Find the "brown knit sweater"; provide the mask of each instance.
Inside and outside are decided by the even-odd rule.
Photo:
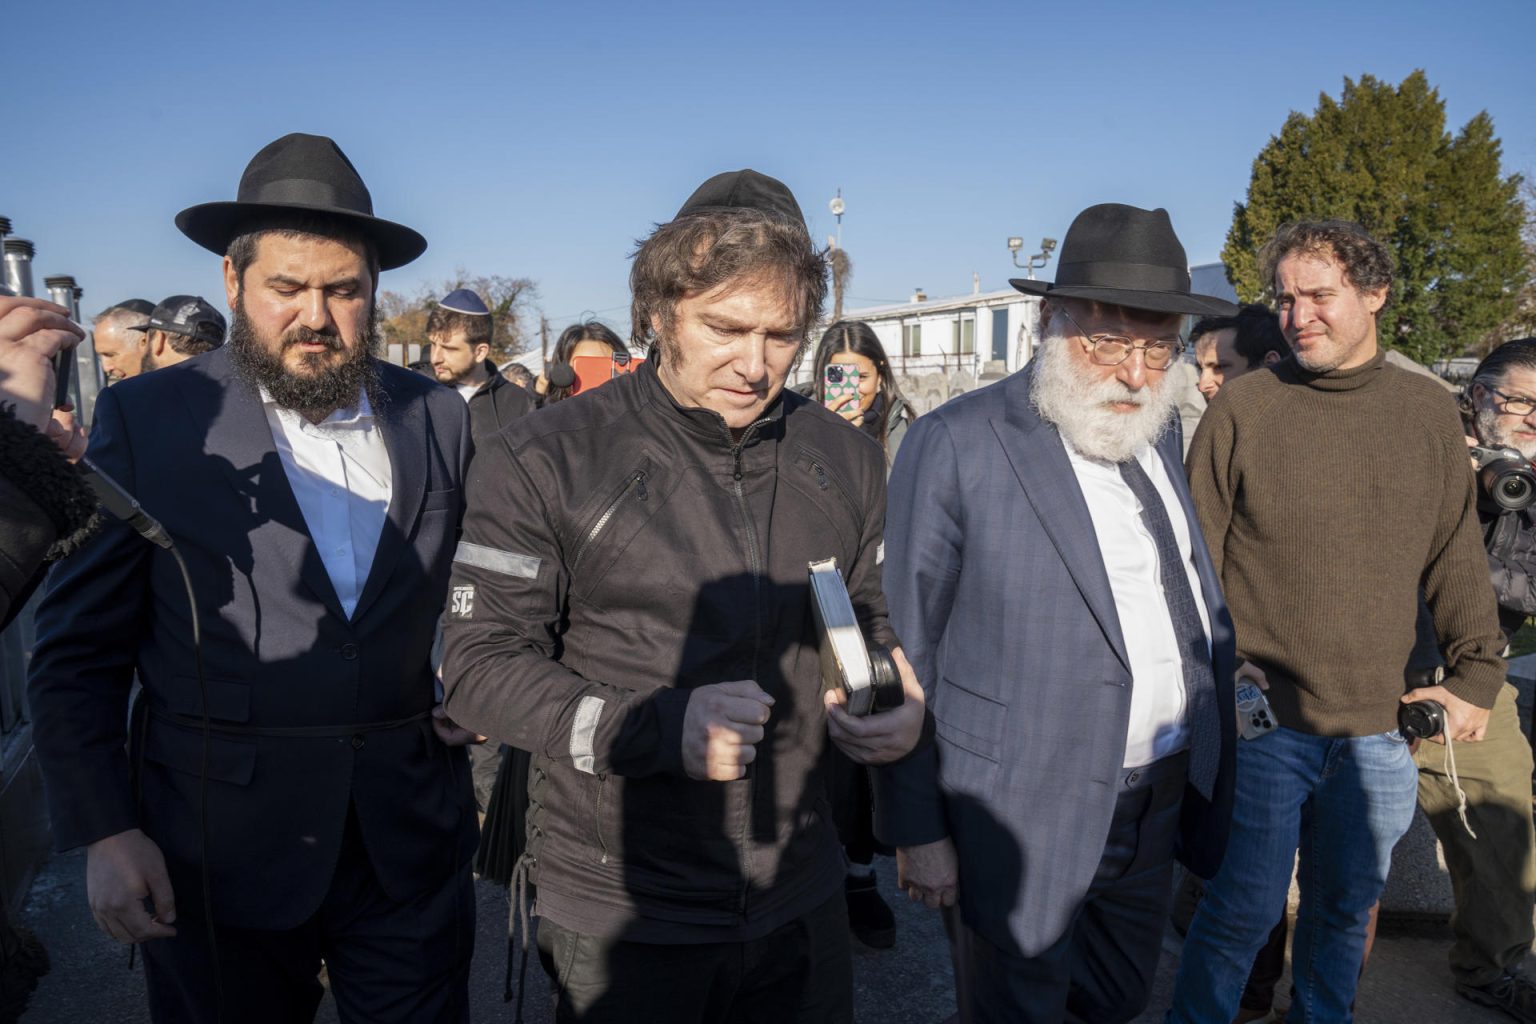
[[[1414,637],[1418,595],[1421,583],[1447,665],[1447,690],[1483,708],[1491,707],[1504,678],[1497,610],[1475,512],[1474,485],[1461,425],[1452,398],[1431,379],[1388,365],[1381,352],[1365,366],[1316,376],[1290,359],[1223,386],[1203,417],[1186,458],[1192,496],[1233,617],[1239,654],[1265,670],[1271,685],[1267,694],[1280,724],[1301,732],[1331,736],[1367,735],[1392,730]]]

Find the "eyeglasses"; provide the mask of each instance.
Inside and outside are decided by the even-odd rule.
[[[1110,366],[1122,364],[1130,355],[1133,350],[1141,350],[1146,369],[1157,371],[1166,370],[1182,352],[1184,347],[1180,339],[1157,339],[1139,344],[1129,338],[1113,334],[1090,335],[1064,308],[1059,311],[1068,319],[1087,343],[1093,360],[1097,364]]]
[[[1503,401],[1494,403],[1500,412],[1518,416],[1527,416],[1536,411],[1536,400],[1525,396],[1510,395],[1492,387],[1487,387],[1488,391]]]

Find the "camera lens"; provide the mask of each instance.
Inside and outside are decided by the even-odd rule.
[[[1427,739],[1440,735],[1444,731],[1445,721],[1445,709],[1438,701],[1424,700],[1400,705],[1398,711],[1398,719],[1399,731],[1406,740]]]
[[[1528,507],[1532,502],[1533,495],[1536,491],[1530,479],[1519,473],[1510,473],[1499,481],[1495,496],[1497,503],[1502,507],[1513,510],[1519,510]]]
[[[828,366],[826,370],[826,378],[829,383],[838,384],[842,382],[844,377],[843,369],[839,366],[834,364]]]

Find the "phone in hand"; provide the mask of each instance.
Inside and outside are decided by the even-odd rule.
[[[1238,679],[1236,689],[1236,704],[1239,726],[1239,733],[1242,739],[1255,739],[1275,729],[1277,725],[1267,698],[1261,688],[1255,683],[1246,679]]]
[[[845,396],[858,394],[860,379],[860,371],[858,365],[842,363],[830,363],[824,368],[823,389],[823,403],[830,407]]]
[[[62,409],[73,405],[70,392],[72,370],[75,360],[74,348],[67,348],[58,352],[53,358],[54,362],[55,382],[54,409]]]

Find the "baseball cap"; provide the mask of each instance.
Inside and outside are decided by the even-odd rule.
[[[199,296],[177,295],[165,299],[154,308],[147,323],[130,329],[143,331],[158,330],[191,338],[216,346],[222,345],[225,339],[226,323],[225,317]]]

